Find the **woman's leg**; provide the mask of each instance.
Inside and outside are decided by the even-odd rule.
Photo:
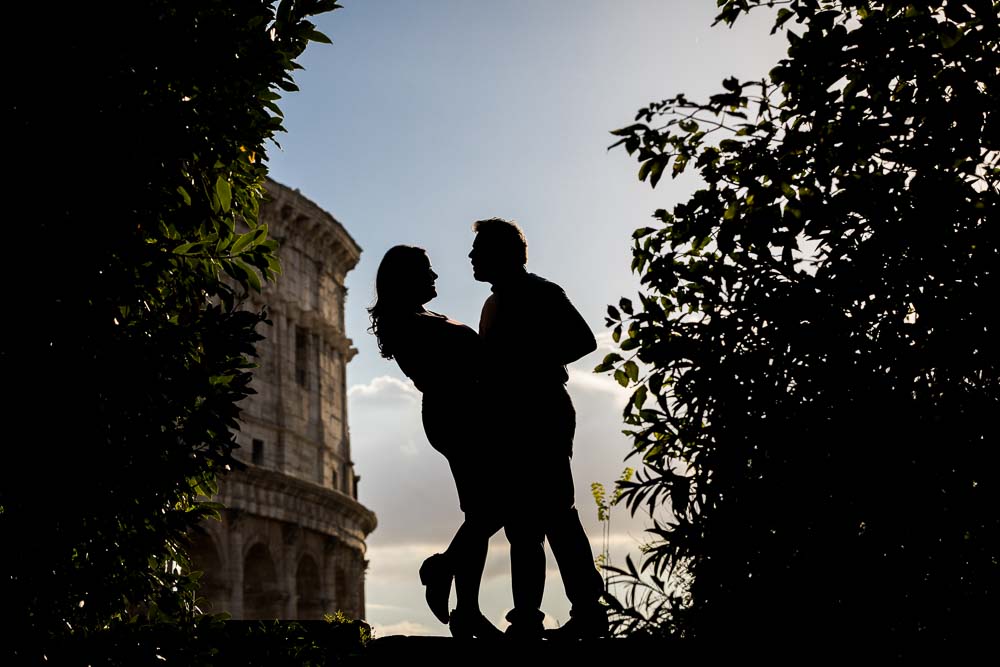
[[[467,515],[465,522],[461,525],[448,548],[446,554],[454,572],[457,603],[456,607],[464,612],[478,612],[480,587],[488,553],[489,540],[501,527],[501,522]]]
[[[458,493],[460,507],[465,514],[465,520],[456,533],[446,552],[454,577],[457,605],[450,615],[449,625],[452,635],[459,638],[476,637],[482,639],[501,638],[504,634],[481,613],[479,601],[481,582],[486,563],[490,538],[502,528],[501,511],[501,497],[494,492],[496,475],[493,464],[479,460],[475,450],[466,449],[451,450],[459,453],[448,457]]]
[[[452,635],[457,638],[500,639],[504,634],[482,614],[479,604],[480,587],[487,556],[490,537],[497,532],[501,526],[499,522],[488,522],[467,515],[466,520],[458,530],[447,552],[454,569],[457,605],[450,615],[449,625]]]

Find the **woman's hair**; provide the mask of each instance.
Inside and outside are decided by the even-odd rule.
[[[426,256],[425,250],[416,246],[398,245],[391,248],[385,253],[377,271],[375,290],[375,302],[368,310],[371,324],[367,331],[375,335],[381,356],[387,359],[393,359],[393,348],[394,324],[400,317],[413,312],[412,284],[414,275],[425,268]]]

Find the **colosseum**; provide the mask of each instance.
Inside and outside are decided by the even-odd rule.
[[[352,463],[347,413],[346,366],[356,352],[344,329],[345,275],[358,263],[360,248],[337,220],[298,192],[269,180],[260,216],[279,243],[282,275],[254,298],[253,307],[266,306],[271,325],[260,325],[265,339],[258,344],[259,359],[252,386],[258,391],[244,402],[236,455],[247,467],[227,474],[214,500],[223,504],[222,521],[207,521],[193,539],[191,554],[195,569],[204,571],[200,593],[205,600],[201,608],[212,613],[227,612],[235,619],[321,619],[325,613],[340,611],[353,618],[364,618],[365,538],[376,526],[375,515],[357,501],[358,479]]]

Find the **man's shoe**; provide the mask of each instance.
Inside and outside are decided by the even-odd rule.
[[[450,613],[449,628],[453,637],[462,639],[471,638],[494,640],[504,637],[504,633],[494,625],[479,611],[468,613],[456,608]]]
[[[511,610],[506,616],[506,620],[510,622],[504,633],[505,637],[518,641],[532,641],[544,639],[545,629],[543,624],[544,614],[539,610],[534,611],[527,614],[519,613],[515,610]]]
[[[532,641],[544,639],[546,631],[542,623],[533,624],[521,622],[522,623],[513,623],[507,627],[504,633],[504,637],[517,641]]]
[[[558,628],[546,630],[546,638],[557,640],[573,640],[599,638],[611,636],[607,611],[604,607],[598,607],[583,613],[572,614],[568,622]]]
[[[419,571],[420,582],[426,587],[425,596],[428,606],[437,619],[444,624],[449,624],[449,602],[453,577],[453,573],[447,558],[443,553],[430,556],[422,564]]]

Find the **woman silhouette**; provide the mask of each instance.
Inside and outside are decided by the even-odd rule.
[[[465,519],[446,551],[427,558],[420,568],[420,581],[425,585],[427,604],[441,623],[448,623],[452,636],[491,638],[504,636],[482,613],[479,606],[479,591],[490,539],[501,527],[490,477],[494,475],[493,464],[484,465],[484,456],[491,448],[483,439],[485,430],[475,417],[482,403],[477,401],[481,344],[477,331],[446,316],[426,310],[423,306],[437,296],[434,272],[424,249],[400,244],[389,249],[380,263],[376,279],[376,302],[368,311],[371,320],[370,333],[375,334],[382,357],[396,360],[400,369],[422,393],[422,422],[430,445],[445,456],[451,468]],[[455,583],[457,606],[449,616],[448,607],[452,578]]]

